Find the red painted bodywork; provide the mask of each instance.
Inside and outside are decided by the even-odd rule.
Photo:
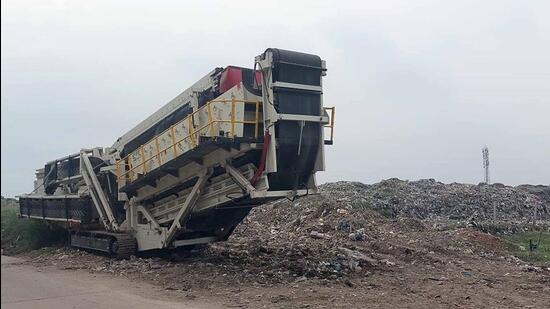
[[[220,80],[220,84],[219,88],[220,94],[225,92],[233,87],[238,84],[242,83],[242,68],[231,66],[227,66],[224,70],[221,75]],[[256,71],[255,74],[256,83],[261,83],[262,77],[260,71]]]

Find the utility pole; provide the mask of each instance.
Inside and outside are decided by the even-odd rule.
[[[489,185],[490,183],[489,162],[489,151],[487,146],[485,145],[482,149],[483,160],[484,176],[484,181],[485,185]],[[493,221],[496,221],[497,213],[496,205],[495,201],[492,201],[493,205]]]
[[[485,184],[490,184],[489,167],[489,151],[487,146],[484,146],[482,149],[483,161],[483,165],[485,176]]]

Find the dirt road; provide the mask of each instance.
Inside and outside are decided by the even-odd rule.
[[[1,256],[1,307],[6,309],[13,308],[54,308],[58,309],[69,308],[179,308],[202,308],[209,309],[222,307],[214,304],[199,303],[182,299],[163,291],[152,285],[144,282],[139,282],[139,285],[126,279],[120,279],[109,276],[100,276],[82,272],[65,272],[53,269],[39,269],[26,265],[20,265],[23,261],[17,258]]]

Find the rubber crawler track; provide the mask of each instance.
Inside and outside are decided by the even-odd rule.
[[[108,254],[112,257],[119,259],[123,259],[128,258],[133,255],[137,252],[137,244],[136,240],[132,235],[125,233],[117,233],[105,231],[89,231],[85,232],[78,232],[89,237],[104,239],[110,239],[109,248],[110,248]],[[98,249],[97,251],[104,251]]]
[[[134,237],[128,234],[120,233],[104,233],[104,235],[108,235],[114,238],[114,240],[116,243],[116,251],[112,251],[111,254],[114,257],[121,259],[128,258],[133,255],[137,252],[137,243]]]

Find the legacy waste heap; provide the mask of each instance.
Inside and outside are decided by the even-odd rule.
[[[121,137],[111,147],[83,149],[78,153],[47,162],[43,168],[37,170],[34,192],[19,197],[21,216],[57,222],[71,231],[71,245],[106,252],[113,256],[126,257],[138,251],[157,249],[171,249],[227,239],[253,207],[275,199],[296,197],[316,193],[315,172],[324,170],[324,144],[333,144],[334,108],[323,107],[322,77],[326,71],[325,62],[315,55],[271,48],[255,58],[254,69],[231,66],[215,69]]]

